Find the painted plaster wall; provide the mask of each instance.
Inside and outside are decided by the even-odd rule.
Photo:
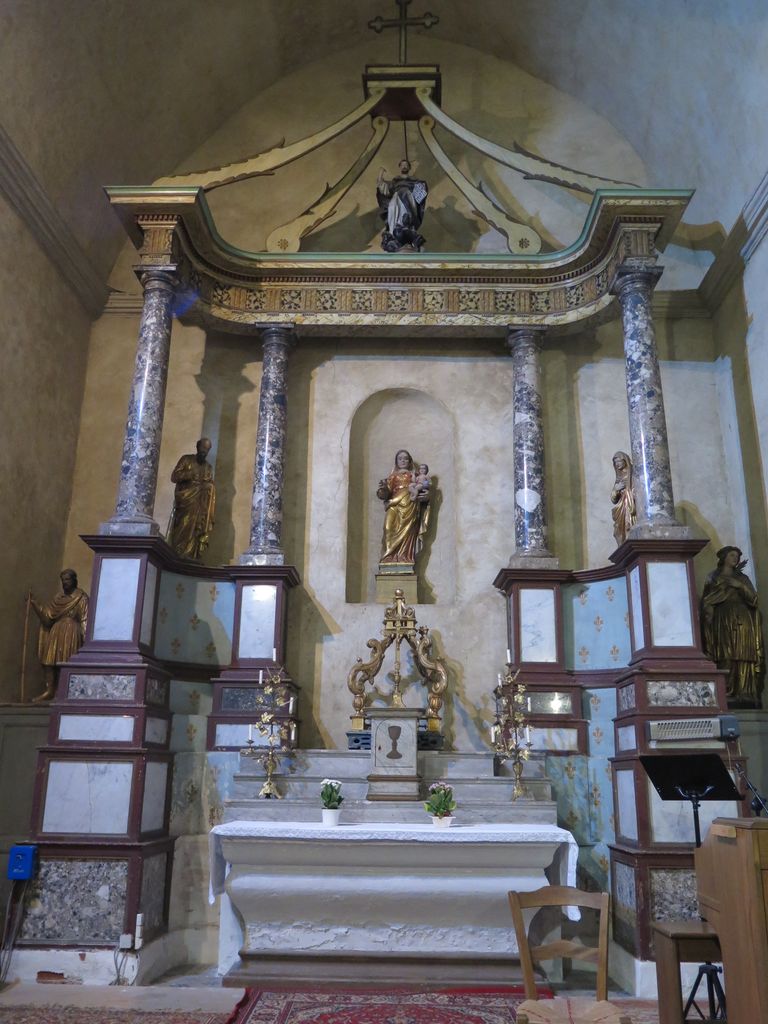
[[[38,599],[48,600],[58,589],[75,458],[89,334],[89,319],[14,212],[0,198],[0,293],[2,305],[3,372],[0,376],[0,404],[3,442],[0,448],[0,477],[4,482],[0,519],[4,570],[0,575],[0,646],[2,670],[0,674],[0,702],[18,700],[25,597],[30,586]],[[36,655],[37,626],[34,617],[30,623],[27,695],[33,695],[42,685]],[[87,589],[87,576],[80,581]]]

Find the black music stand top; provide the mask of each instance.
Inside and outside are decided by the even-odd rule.
[[[662,755],[641,755],[639,759],[662,800],[687,800],[691,802],[694,816],[694,826],[696,846],[701,846],[699,815],[700,801],[741,801],[742,797],[720,756],[715,753],[679,753]]]

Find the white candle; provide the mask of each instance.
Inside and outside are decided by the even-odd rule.
[[[506,653],[506,659],[508,664],[511,664],[512,659],[511,656],[511,650],[507,648]]]
[[[531,743],[530,730],[530,726],[526,725],[525,730],[525,740],[528,745]]]
[[[248,741],[251,742],[253,741],[253,725],[249,723],[248,728]]]
[[[262,685],[263,681],[263,669],[259,669],[259,684]]]
[[[498,683],[498,685],[502,686],[502,677],[501,673],[498,673],[497,677]]]
[[[527,710],[530,714],[531,710],[531,699],[529,696],[527,699]]]
[[[273,662],[277,662],[277,652],[275,647],[273,647],[272,654],[272,658]]]

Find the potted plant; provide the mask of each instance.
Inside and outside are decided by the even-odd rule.
[[[322,820],[324,826],[338,826],[339,820],[343,798],[341,794],[341,788],[342,784],[340,781],[326,778],[322,781],[321,786],[320,794],[322,806]]]
[[[457,806],[451,785],[441,782],[435,782],[429,787],[428,798],[424,805],[425,809],[432,817],[432,823],[437,827],[449,827],[453,820],[452,812]]]

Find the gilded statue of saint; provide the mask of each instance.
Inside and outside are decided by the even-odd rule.
[[[625,452],[619,451],[614,454],[612,460],[615,472],[615,480],[611,495],[611,501],[613,505],[612,516],[614,527],[613,533],[617,546],[623,544],[636,520],[635,504],[632,483],[632,462]]]
[[[406,449],[396,452],[394,469],[387,478],[380,481],[377,490],[377,497],[385,503],[384,535],[380,564],[397,564],[413,568],[417,554],[421,549],[429,521],[429,508],[431,481],[427,464],[422,464],[415,470],[411,455]]]
[[[377,201],[382,219],[386,222],[386,227],[382,233],[381,246],[385,252],[396,252],[408,247],[420,252],[426,241],[419,231],[422,223],[428,192],[426,181],[411,177],[411,164],[405,157],[399,164],[400,174],[389,180],[385,178],[386,170],[381,168],[377,181]]]
[[[745,565],[741,550],[734,546],[725,546],[717,552],[717,567],[707,577],[701,601],[701,616],[704,650],[719,668],[728,671],[726,687],[729,706],[760,707],[765,667],[761,616],[756,592],[749,578],[742,571]]]
[[[196,454],[182,455],[171,475],[171,481],[176,484],[174,502],[168,539],[175,552],[182,557],[198,560],[208,545],[214,523],[215,505],[215,488],[212,469],[206,460],[212,446],[209,438],[201,438],[196,445]]]
[[[86,631],[89,599],[87,593],[78,587],[77,575],[73,569],[65,569],[60,574],[61,592],[57,593],[48,605],[42,605],[30,595],[30,603],[41,623],[38,647],[38,654],[44,675],[44,691],[34,699],[33,703],[50,700],[55,696],[56,665],[67,661],[82,647]]]

